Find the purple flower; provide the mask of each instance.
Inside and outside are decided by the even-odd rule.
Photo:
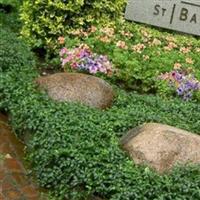
[[[178,73],[176,73],[175,76],[176,80],[180,82],[183,78],[182,74]]]
[[[92,64],[89,68],[89,72],[92,74],[96,74],[98,70],[98,68],[97,67],[93,65],[92,67]]]
[[[186,102],[187,101],[190,99],[191,99],[192,95],[192,94],[193,93],[190,92],[186,93],[183,97],[183,98]]]
[[[67,48],[65,48],[65,47],[61,49],[59,55],[60,53],[61,58],[62,57],[66,54],[67,54],[68,51]]]
[[[184,100],[188,100],[192,98],[194,92],[198,90],[200,90],[200,83],[195,77],[193,74],[188,74],[184,71],[175,71],[173,70],[172,72],[168,72],[159,76],[159,78],[168,82],[169,86],[175,88],[178,95],[179,96],[181,96]]]
[[[177,93],[179,96],[183,95],[184,91],[185,90],[181,87],[180,86],[177,90],[176,89]]]
[[[99,55],[92,53],[88,47],[84,47],[84,45],[80,45],[79,47],[71,50],[67,50],[66,48],[61,49],[60,54],[62,65],[64,67],[70,67],[74,69],[74,68],[78,70],[84,70],[90,73],[95,74],[98,72],[104,73],[106,74],[112,71],[112,65],[109,61],[107,57],[108,56]]]

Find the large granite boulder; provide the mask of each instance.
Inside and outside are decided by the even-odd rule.
[[[123,149],[129,153],[131,158],[133,159],[136,164],[146,164],[160,172],[162,172],[170,169],[177,163],[181,164],[185,164],[190,163],[200,164],[200,136],[177,128],[170,126],[161,124],[153,123],[148,123],[143,125],[129,131],[127,135],[125,135],[120,141]]]
[[[36,82],[39,86],[40,88],[44,90],[48,93],[49,97],[57,101],[76,102],[82,103],[89,106],[103,109],[108,107],[112,104],[114,96],[114,93],[111,86],[108,83],[101,79],[93,76],[79,73],[56,73],[56,74],[40,77],[36,80]]]

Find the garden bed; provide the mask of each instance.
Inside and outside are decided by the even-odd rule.
[[[200,170],[199,165],[177,166],[173,170],[161,175],[148,167],[135,165],[124,151],[119,147],[119,140],[130,129],[147,122],[156,122],[166,124],[187,130],[200,136],[200,107],[198,95],[191,101],[185,101],[170,94],[164,98],[155,94],[138,94],[143,92],[152,93],[151,86],[155,81],[152,74],[158,75],[162,72],[170,71],[178,59],[185,64],[188,54],[180,53],[180,48],[191,41],[192,49],[189,54],[194,62],[193,67],[197,72],[197,76],[199,80],[199,71],[200,59],[197,52],[192,51],[198,48],[199,40],[188,38],[184,36],[177,37],[180,44],[169,51],[163,52],[163,48],[169,45],[170,41],[163,39],[161,47],[155,46],[148,46],[143,54],[124,49],[124,45],[116,47],[116,42],[120,39],[115,39],[109,44],[96,40],[94,34],[81,40],[78,36],[74,38],[65,37],[65,41],[71,49],[83,41],[99,54],[107,54],[116,67],[121,69],[121,74],[111,78],[99,75],[112,84],[117,96],[111,108],[104,110],[100,110],[76,103],[57,102],[50,99],[45,92],[39,92],[34,80],[40,76],[40,71],[35,66],[34,57],[30,50],[23,41],[18,39],[13,33],[0,30],[2,51],[0,51],[0,109],[9,113],[11,125],[19,137],[23,137],[27,132],[32,135],[27,144],[27,155],[37,179],[41,186],[48,189],[59,198],[67,198],[71,200],[81,200],[89,198],[93,195],[105,199],[113,200],[142,199],[191,199],[198,200],[200,196],[199,190],[200,182]],[[117,81],[122,81],[126,89],[130,90],[133,85],[139,86],[134,91],[127,92],[121,87],[116,86]],[[144,37],[137,36],[132,40],[127,39],[127,43],[132,42],[135,47]],[[138,29],[138,25],[134,25],[132,32],[139,35],[144,28]],[[153,91],[159,91],[165,93],[166,85],[160,90],[156,90],[160,88],[153,84]],[[158,31],[153,31],[153,35],[150,39],[153,43],[153,37],[157,38]],[[145,62],[143,55],[151,56],[150,61]],[[163,56],[157,57],[158,48]],[[98,38],[100,33],[96,32]],[[114,37],[120,36],[116,33]],[[171,34],[165,32],[166,36]],[[170,67],[164,70],[166,66]]]

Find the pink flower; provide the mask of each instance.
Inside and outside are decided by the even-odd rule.
[[[124,36],[128,37],[129,38],[133,37],[133,34],[129,32],[121,31],[120,33]]]
[[[107,72],[107,69],[105,67],[101,66],[99,69],[100,72],[105,73]]]
[[[113,37],[115,32],[114,28],[106,27],[104,28],[100,31],[109,37]]]
[[[125,42],[120,40],[120,42],[119,40],[116,44],[116,46],[122,49],[128,49],[128,48]]]
[[[97,74],[95,73],[99,72],[107,74],[111,71],[112,71],[112,65],[110,61],[108,60],[107,56],[100,55],[96,55],[98,54],[92,52],[87,45],[83,44],[82,43],[79,47],[72,49],[69,50],[65,48],[61,49],[60,54],[61,58],[62,66],[64,69],[64,70],[69,67],[73,69],[79,70],[83,70],[88,72],[92,74]]]
[[[64,59],[62,59],[62,66],[64,66],[68,61],[68,59],[66,58]]]
[[[75,62],[70,64],[71,68],[72,68],[76,69],[78,64]]]
[[[62,59],[62,66],[64,66],[64,65],[72,60],[73,60],[73,55],[69,55],[68,57]]]
[[[92,74],[96,74],[98,70],[98,68],[93,66],[90,66],[89,68],[89,72]]]
[[[61,57],[63,57],[65,53],[66,55],[68,53],[68,49],[64,47],[64,48],[61,49],[59,54],[60,54]]]
[[[144,44],[139,43],[136,45],[132,46],[132,50],[136,52],[141,54],[142,52],[146,47]]]
[[[98,38],[99,40],[105,43],[110,43],[111,41],[111,39],[107,36],[102,36]]]
[[[181,47],[180,49],[180,53],[181,52],[185,54],[189,53],[191,51],[191,47]]]

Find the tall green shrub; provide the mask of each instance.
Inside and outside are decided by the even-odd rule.
[[[13,31],[17,33],[18,33],[21,28],[21,23],[19,19],[19,10],[21,3],[22,5],[22,0],[0,0],[0,25],[2,25],[4,27],[8,27]]]
[[[23,0],[0,0],[0,5],[8,5],[14,7],[18,7],[22,1]]]
[[[49,46],[47,47],[53,48],[52,44],[54,44],[55,40],[60,36],[67,32],[71,29],[79,27],[85,27],[93,23],[98,23],[104,19],[109,19],[118,17],[121,14],[125,0],[105,0],[101,1],[97,0],[35,0],[37,1],[29,0],[25,0],[22,7],[21,12],[21,18],[24,23],[22,34],[32,45],[34,47]]]
[[[2,28],[0,25],[0,72],[5,72],[11,70],[11,69],[18,70],[23,67],[26,66],[26,67],[30,67],[34,66],[35,63],[33,54],[32,53],[25,43],[20,39],[13,33],[12,33],[10,29],[6,28]]]

